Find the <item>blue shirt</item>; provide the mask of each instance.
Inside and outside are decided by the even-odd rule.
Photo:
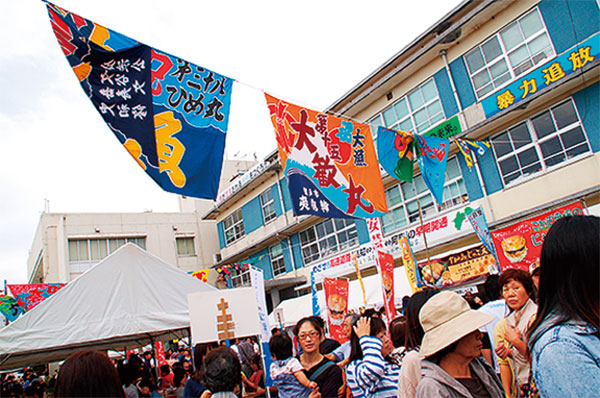
[[[398,384],[399,380],[400,366],[386,361],[381,355],[382,342],[379,338],[372,336],[362,336],[359,341],[363,355],[363,360],[354,360],[349,363],[347,370],[347,380],[348,386],[351,390],[354,398],[359,398],[366,397],[373,398],[394,397],[398,397]]]
[[[335,362],[340,362],[346,359],[350,356],[351,348],[350,340],[348,340],[333,351],[331,353],[335,358]]]
[[[600,339],[593,334],[598,332],[596,328],[589,324],[572,320],[550,328],[541,334],[534,344],[532,351],[532,368],[533,376],[541,397],[585,397],[598,396],[600,389]]]

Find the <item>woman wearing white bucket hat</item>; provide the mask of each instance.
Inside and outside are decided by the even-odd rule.
[[[431,298],[422,308],[419,315],[420,321],[425,333],[419,354],[426,359],[422,363],[422,379],[417,387],[416,398],[437,397],[466,397],[473,398],[486,397],[499,398],[504,397],[504,391],[501,383],[494,371],[481,356],[482,342],[482,334],[479,329],[493,320],[492,316],[471,309],[468,302],[455,293],[446,291],[438,294]]]

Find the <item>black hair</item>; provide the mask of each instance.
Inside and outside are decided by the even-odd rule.
[[[257,367],[262,368],[262,364],[261,357],[259,354],[254,354],[250,359],[250,363],[253,364],[255,364]]]
[[[323,319],[317,316],[309,316],[303,318],[299,320],[295,326],[293,331],[295,336],[298,336],[299,332],[299,330],[304,323],[308,322],[319,332],[321,336],[323,335],[324,323]]]
[[[219,347],[209,352],[204,359],[202,366],[202,380],[205,387],[214,394],[218,392],[233,391],[241,382],[241,365],[237,354],[231,349],[227,347]]]
[[[393,320],[390,324],[390,333],[393,346],[396,348],[404,346],[406,340],[407,324],[406,316],[402,315]]]
[[[574,319],[587,322],[600,331],[599,313],[600,301],[599,285],[600,275],[600,218],[593,216],[567,216],[556,221],[547,233],[541,250],[538,310],[534,322],[529,329],[529,338],[551,312],[559,316],[551,326],[562,323],[569,319]],[[530,339],[528,343],[529,347],[533,347],[535,340]]]
[[[414,349],[420,346],[424,335],[424,332],[419,319],[419,313],[424,304],[432,297],[440,291],[435,289],[427,288],[412,295],[407,305],[405,313],[407,320],[407,326],[405,347],[407,351]]]
[[[354,327],[357,321],[353,325],[353,327],[350,340],[351,344],[351,350],[349,358],[349,362],[359,359],[363,359],[363,354],[362,350],[360,346],[359,338],[354,331]],[[383,320],[377,317],[373,317],[371,318],[367,318],[370,322],[370,336],[375,336],[385,330],[387,329]]]
[[[496,274],[490,274],[486,279],[484,286],[484,290],[486,298],[486,301],[493,301],[497,300],[501,298],[501,291],[499,281],[500,276]]]
[[[269,350],[276,360],[283,360],[288,358],[293,355],[293,348],[291,339],[287,336],[282,334],[276,334],[271,337],[269,344]]]
[[[525,289],[529,297],[533,295],[535,288],[533,281],[529,272],[520,269],[513,268],[505,270],[499,278],[499,286],[501,290],[504,285],[508,284],[512,280],[521,283]]]
[[[113,364],[106,355],[96,351],[88,350],[83,350],[70,355],[60,369],[57,379],[54,391],[54,397],[125,397],[125,395],[119,375]]]

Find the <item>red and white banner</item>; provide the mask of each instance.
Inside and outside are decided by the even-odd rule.
[[[394,295],[394,260],[393,255],[378,250],[378,260],[379,270],[381,277],[384,302],[388,324],[395,318],[396,314]]]
[[[163,365],[167,364],[166,358],[165,355],[164,344],[162,341],[158,341],[156,342],[155,343],[155,347],[157,362],[159,367]]]
[[[343,322],[348,309],[348,300],[349,284],[348,280],[344,279],[325,278],[323,283],[328,314],[328,320],[330,336],[334,339],[341,343],[343,343],[348,340],[343,331]]]
[[[531,265],[538,261],[545,236],[548,230],[556,220],[564,216],[577,215],[584,215],[582,203],[578,201],[549,211],[539,215],[498,230],[491,231],[493,241],[497,255],[501,272],[511,268],[516,268],[528,271]]]

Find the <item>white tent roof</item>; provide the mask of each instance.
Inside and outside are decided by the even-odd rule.
[[[14,322],[0,330],[0,370],[9,368],[64,359],[72,352],[86,348],[101,350],[111,348],[120,350],[129,346],[145,345],[158,338],[181,338],[190,326],[187,297],[189,293],[215,289],[190,275],[180,269],[168,264],[133,244],[127,244],[77,278]]]
[[[312,301],[311,294],[307,294],[302,296],[282,301],[276,308],[281,308],[283,313],[284,327],[295,325],[297,321],[306,316],[312,315]],[[383,305],[383,298],[380,275],[376,274],[368,277],[362,278],[366,295],[367,307],[379,307]],[[408,295],[412,295],[412,291],[404,267],[398,267],[394,269],[394,296],[396,303],[400,303],[403,296]],[[363,304],[363,297],[359,280],[354,280],[349,282],[349,289],[348,310],[358,310]],[[317,294],[322,315],[325,315],[325,299],[324,290],[319,290]],[[269,321],[272,327],[278,326],[273,311],[269,316]]]

